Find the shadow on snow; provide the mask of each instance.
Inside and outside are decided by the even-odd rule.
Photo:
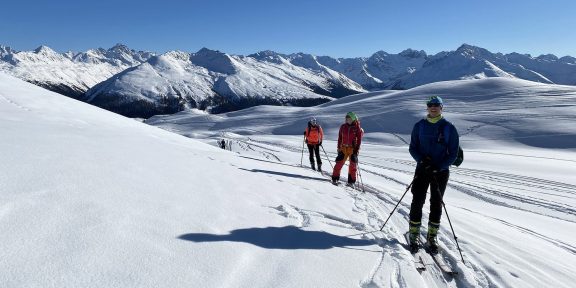
[[[282,172],[266,170],[256,169],[252,169],[238,168],[241,170],[250,171],[248,172],[263,173],[270,174],[280,176],[295,178],[313,180],[326,181],[324,182],[329,181],[325,178],[311,177],[298,174],[294,174]]]
[[[283,227],[276,227],[254,228],[232,230],[229,234],[225,235],[198,233],[185,234],[178,237],[178,239],[195,242],[217,242],[221,241],[234,242],[242,242],[268,249],[312,249],[321,250],[339,247],[344,248],[348,248],[352,246],[365,246],[376,245],[373,241],[362,239],[355,239],[336,235],[321,231],[306,231],[294,226],[287,226]]]

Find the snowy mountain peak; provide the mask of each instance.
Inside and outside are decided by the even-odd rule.
[[[559,63],[560,62],[568,64],[572,64],[576,65],[576,58],[574,57],[568,56],[564,56],[559,59]]]
[[[373,54],[370,58],[384,58],[389,56],[390,54],[382,50],[380,50]]]
[[[170,51],[163,54],[162,56],[168,57],[182,61],[189,61],[190,59],[191,54],[186,52],[175,50],[174,51]]]
[[[59,54],[58,53],[49,47],[44,45],[42,45],[34,50],[34,53],[37,54],[45,56],[51,56],[57,54]]]
[[[119,67],[124,67],[126,68],[140,64],[146,61],[151,57],[155,55],[155,53],[144,51],[137,51],[130,49],[126,46],[121,44],[118,44],[113,47],[108,49],[99,48],[97,49],[91,49],[85,52],[78,53],[72,58],[74,62],[93,64],[98,64],[107,63]]]
[[[211,50],[207,48],[202,48],[197,52],[191,55],[190,59],[194,64],[205,68],[212,71],[225,74],[233,74],[237,72],[237,69],[231,56],[225,53],[221,52],[217,50]]]
[[[9,55],[16,53],[11,47],[7,46],[0,45],[0,60]]]
[[[261,51],[247,56],[258,60],[272,63],[281,64],[286,62],[286,56],[276,52],[269,50],[264,50],[266,51]]]
[[[295,65],[306,68],[314,70],[324,70],[323,65],[320,64],[317,60],[316,56],[309,54],[301,53],[298,53],[290,55],[290,62]]]
[[[276,56],[280,56],[281,54],[271,50],[266,50],[251,54],[247,56],[249,57],[257,58],[260,57],[268,57],[272,56],[272,57]]]
[[[132,66],[137,65],[145,61],[151,57],[155,55],[155,54],[151,52],[137,51],[133,50],[122,44],[116,44],[115,46],[105,51],[105,57],[111,59],[118,60],[126,65]]]
[[[544,61],[548,61],[553,62],[558,61],[558,57],[552,54],[545,54],[538,56],[536,59]]]
[[[456,53],[465,57],[485,57],[494,55],[494,54],[483,48],[467,44],[462,44],[456,51]]]
[[[426,52],[423,50],[419,50],[407,49],[399,53],[399,55],[404,57],[411,58],[425,58],[428,56]]]
[[[111,48],[107,50],[109,51],[119,53],[127,53],[129,54],[135,51],[133,50],[132,50],[125,45],[119,43],[114,46]]]

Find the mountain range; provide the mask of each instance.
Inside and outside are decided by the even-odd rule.
[[[369,57],[347,58],[337,58],[300,53],[283,54],[272,51],[264,51],[246,56],[229,54],[204,48],[195,53],[172,51],[162,54],[133,50],[124,45],[119,44],[109,49],[95,49],[77,53],[71,52],[59,53],[43,45],[33,51],[17,51],[7,46],[0,46],[0,70],[34,84],[79,100],[131,117],[149,117],[159,114],[171,114],[183,110],[196,108],[215,113],[230,111],[263,104],[307,106],[323,103],[345,96],[368,91],[388,89],[401,90],[440,81],[497,77],[517,78],[536,82],[569,85],[576,85],[576,58],[568,56],[560,58],[553,55],[543,55],[536,57],[526,54],[512,53],[508,54],[494,53],[482,48],[465,44],[453,51],[429,55],[424,51],[408,49],[397,54],[378,51]]]

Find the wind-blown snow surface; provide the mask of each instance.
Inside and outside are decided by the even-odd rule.
[[[0,244],[0,283],[5,287],[572,287],[576,279],[573,271],[576,249],[574,237],[574,163],[576,159],[573,149],[555,150],[528,147],[513,141],[490,141],[481,128],[463,136],[467,157],[463,168],[454,169],[446,201],[467,264],[459,262],[455,247],[444,220],[440,240],[450,262],[461,274],[455,278],[442,274],[432,264],[421,274],[415,270],[412,256],[404,249],[402,234],[406,231],[409,194],[383,232],[366,233],[378,229],[404,191],[414,168],[406,147],[398,137],[384,131],[393,126],[404,132],[419,115],[422,95],[432,90],[408,91],[404,94],[376,93],[352,96],[315,108],[261,107],[220,115],[181,113],[170,118],[158,117],[153,120],[164,127],[213,142],[226,127],[225,137],[233,141],[233,153],[122,117],[0,74],[0,128],[5,139],[0,143]],[[347,109],[358,110],[367,132],[359,163],[367,193],[333,186],[320,174],[299,166],[301,134],[307,115],[321,114],[330,139]],[[501,82],[469,82],[469,88],[451,83],[421,89],[473,89],[460,100],[488,106],[491,99],[474,83],[483,83],[499,90],[538,91],[537,99],[546,96],[555,115],[574,108],[574,88],[505,81]],[[475,111],[455,108],[446,114],[464,131]],[[333,159],[334,141],[326,140],[324,146]],[[395,123],[384,115],[393,115],[408,122]],[[444,96],[456,106],[457,97]],[[479,113],[477,119],[493,119]],[[552,119],[542,118],[543,123],[553,123]],[[370,124],[370,117],[381,122]],[[538,167],[527,172],[525,166]],[[538,109],[535,118],[545,113]]]
[[[576,189],[575,167],[576,159],[576,87],[549,85],[508,78],[487,79],[436,83],[401,92],[379,92],[350,96],[313,108],[291,108],[259,107],[221,115],[210,115],[196,111],[149,119],[148,123],[214,144],[216,139],[225,138],[233,141],[233,150],[239,154],[266,157],[270,162],[298,163],[302,146],[301,134],[309,117],[316,116],[328,134],[324,144],[331,161],[335,158],[335,142],[337,130],[347,110],[359,113],[366,135],[360,158],[360,167],[367,193],[350,192],[357,213],[363,213],[366,218],[360,227],[356,225],[357,235],[381,240],[382,254],[367,278],[361,281],[361,286],[404,287],[573,287],[576,280],[573,268],[576,263],[575,221]],[[407,143],[412,126],[425,113],[424,100],[430,95],[441,95],[446,101],[445,114],[459,129],[466,160],[461,168],[453,168],[445,200],[467,264],[461,264],[445,215],[443,219],[440,241],[449,262],[462,274],[453,280],[431,268],[415,279],[409,276],[410,281],[423,281],[406,283],[406,266],[412,260],[401,247],[402,235],[407,229],[410,193],[404,200],[383,233],[359,233],[378,229],[409,183],[415,166],[407,150]],[[308,212],[308,223],[322,222],[327,217]],[[325,158],[323,168],[329,172],[331,164]],[[303,163],[308,166],[306,152]]]

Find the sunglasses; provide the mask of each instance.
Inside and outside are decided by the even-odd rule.
[[[442,105],[438,103],[429,103],[428,102],[427,107],[439,107]]]

